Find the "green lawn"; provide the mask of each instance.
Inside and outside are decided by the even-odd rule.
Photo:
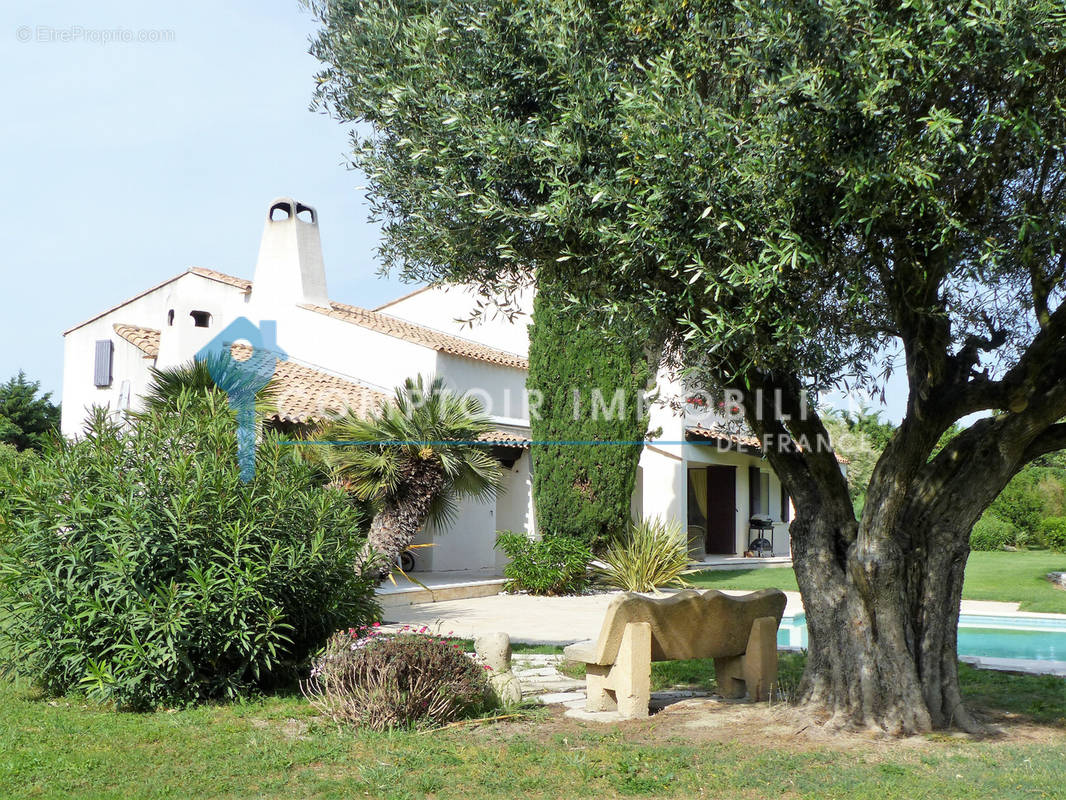
[[[656,797],[831,798],[1044,798],[1061,797],[1066,731],[1052,729],[1011,741],[932,736],[917,745],[880,746],[861,738],[853,749],[781,740],[767,748],[760,732],[735,741],[705,740],[685,729],[669,730],[659,719],[616,726],[556,720],[544,709],[525,711],[525,718],[474,729],[376,734],[341,730],[319,718],[301,697],[272,698],[230,706],[148,714],[115,713],[71,698],[42,699],[26,688],[0,682],[0,798],[514,798]],[[1066,684],[1057,679],[990,674],[962,668],[967,698],[992,711],[1018,713],[1061,726],[1066,713]],[[802,666],[801,656],[786,656],[785,673],[795,672]]]
[[[1054,613],[1066,613],[1066,591],[1054,588],[1044,575],[1052,571],[1066,571],[1066,554],[1047,551],[1026,551],[1022,552],[972,552],[968,560],[963,595],[964,599],[1019,602],[1023,611]],[[703,571],[690,577],[691,582],[703,588],[752,590],[773,587],[788,591],[798,591],[793,570],[787,567],[777,568],[768,567],[759,569]]]
[[[922,799],[1062,797],[1062,765],[1066,759],[1066,680],[988,672],[959,667],[967,704],[1006,726],[1008,737],[981,741],[939,734],[896,746],[859,739],[853,747],[804,743],[802,738],[780,735],[767,746],[761,731],[712,739],[654,717],[650,721],[608,726],[557,719],[546,709],[523,710],[521,718],[475,728],[379,734],[342,730],[320,717],[300,696],[274,697],[232,705],[145,714],[119,713],[73,698],[43,699],[25,685],[0,680],[0,798],[243,798],[559,798],[649,797]],[[1044,569],[1055,557],[1040,553],[975,554],[966,587],[1008,583],[1016,599],[1027,586],[1021,577]],[[653,686],[713,687],[713,664],[709,661],[654,664]],[[705,586],[793,586],[791,570],[770,569],[737,573],[714,572],[700,577]],[[803,655],[781,654],[781,686],[794,686],[803,667]],[[1011,737],[1012,720],[1047,726]],[[540,652],[558,652],[554,647],[515,648]]]

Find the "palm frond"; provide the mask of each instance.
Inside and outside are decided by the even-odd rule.
[[[226,394],[232,401],[253,398],[258,415],[264,416],[275,411],[277,388],[273,379],[260,387],[261,380],[248,381],[249,371],[228,353],[220,353],[197,359],[178,366],[166,368],[150,367],[151,381],[143,399],[146,410],[150,412],[175,410],[178,399],[184,391],[198,395],[217,392]],[[256,355],[251,358],[275,358],[272,354]]]
[[[374,414],[365,418],[350,414],[331,423],[320,434],[322,439],[354,443],[333,447],[327,457],[333,468],[352,488],[353,492],[362,499],[382,499],[399,494],[406,476],[411,474],[415,466],[423,468],[430,463],[444,478],[442,490],[429,501],[428,523],[439,529],[453,521],[461,500],[471,498],[494,499],[502,484],[502,471],[499,464],[477,440],[495,427],[478,398],[452,393],[441,377],[425,378],[421,375],[407,380],[396,389],[393,403],[383,403]]]

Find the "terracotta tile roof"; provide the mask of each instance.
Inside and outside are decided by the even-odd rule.
[[[365,416],[376,410],[382,402],[389,399],[388,395],[374,389],[329,374],[290,360],[278,362],[274,378],[276,388],[277,420],[300,423],[326,419],[350,411],[360,416]]]
[[[213,270],[201,267],[195,266],[189,269],[188,272],[194,274],[229,285],[247,292],[251,290],[252,286],[252,281],[239,278]]]
[[[761,452],[761,440],[749,432],[731,432],[719,426],[707,427],[697,426],[686,426],[686,438],[721,440],[743,448],[755,449]]]
[[[531,440],[530,435],[513,430],[498,429],[482,435],[478,437],[479,441],[505,446],[512,446],[526,448],[531,447]]]
[[[158,357],[161,332],[159,330],[117,323],[112,326],[118,335],[144,352],[146,358],[154,358]]]
[[[377,409],[381,402],[391,399],[385,393],[292,360],[275,360],[275,371],[272,378],[276,408],[273,418],[286,422],[303,423],[329,419],[351,411],[359,416],[365,416]],[[235,344],[230,349],[235,358],[246,361],[255,352],[247,345]],[[272,357],[268,352],[260,351],[256,358]]]
[[[740,448],[754,451],[752,455],[762,455],[762,441],[749,431],[737,432],[731,432],[721,427],[686,426],[686,438],[719,440],[727,442]],[[850,460],[837,453],[836,458],[839,463],[848,464]]]
[[[368,329],[428,347],[440,352],[523,370],[528,370],[528,360],[522,356],[458,337],[381,313],[345,304],[332,302],[329,308],[303,304],[303,308],[355,324]]]
[[[386,308],[402,302],[416,296],[429,290],[435,288],[436,284],[428,284],[374,308],[374,311],[379,312]]]

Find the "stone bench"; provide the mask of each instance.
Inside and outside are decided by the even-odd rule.
[[[766,699],[777,676],[777,632],[786,604],[786,595],[778,589],[765,589],[735,598],[715,590],[704,591],[686,590],[662,599],[627,593],[615,598],[608,607],[598,640],[575,643],[564,649],[565,659],[586,664],[587,711],[618,711],[623,718],[644,717],[649,714],[651,661],[713,658],[719,692],[728,699],[749,696],[754,700]]]

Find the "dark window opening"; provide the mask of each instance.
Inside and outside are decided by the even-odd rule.
[[[168,326],[173,326],[175,315],[175,311],[172,309],[168,311]]]
[[[200,328],[205,328],[209,327],[211,317],[210,313],[203,311],[193,311],[189,313],[194,322],[194,326]]]

